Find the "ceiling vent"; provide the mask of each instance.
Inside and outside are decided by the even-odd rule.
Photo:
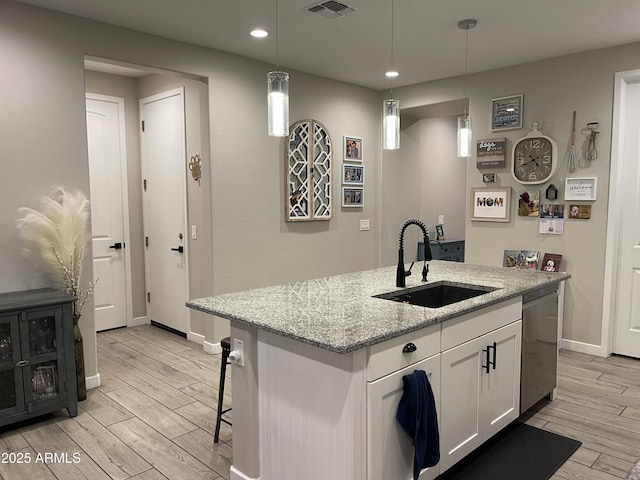
[[[318,14],[326,18],[331,19],[346,15],[355,11],[355,8],[340,2],[330,0],[315,4],[307,8],[308,11],[314,13]]]

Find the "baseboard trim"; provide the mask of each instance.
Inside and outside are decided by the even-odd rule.
[[[261,477],[249,477],[244,474],[238,470],[232,465],[230,468],[230,480],[260,480]]]
[[[602,357],[607,357],[606,350],[600,345],[590,344],[566,339],[562,339],[561,346],[562,344],[562,348],[570,351],[592,355]]]
[[[187,334],[187,338],[188,340],[201,345],[205,342],[205,336],[194,332],[188,332]]]
[[[99,373],[93,376],[87,377],[86,376],[85,383],[86,381],[86,386],[87,390],[99,387],[101,384],[100,374]]]
[[[206,353],[214,354],[218,354],[222,352],[222,348],[220,344],[221,343],[213,343],[209,342],[205,341],[203,341],[203,348]]]
[[[150,323],[148,316],[142,316],[140,317],[134,317],[132,320],[131,325],[127,325],[131,327],[145,325]]]

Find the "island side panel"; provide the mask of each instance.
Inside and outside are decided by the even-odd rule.
[[[255,328],[231,322],[231,338],[243,340],[244,366],[239,366],[234,363],[231,364],[232,375],[233,441],[233,464],[230,471],[230,480],[249,480],[260,479],[259,445],[258,373],[257,332]]]
[[[347,354],[339,354],[260,330],[258,336],[260,427],[260,459],[262,480],[272,480],[290,478],[310,480],[357,480],[366,478],[366,395],[365,350],[360,350]],[[234,438],[234,449],[239,447]]]

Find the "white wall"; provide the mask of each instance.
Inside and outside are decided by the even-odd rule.
[[[291,71],[291,121],[313,117],[328,127],[334,141],[334,217],[330,222],[284,223],[284,140],[266,136],[266,75],[272,66],[210,49],[196,47],[7,0],[0,0],[0,88],[6,93],[0,119],[0,151],[2,156],[0,241],[4,247],[0,252],[0,291],[13,291],[47,285],[41,276],[20,253],[21,244],[15,228],[19,206],[37,207],[39,197],[58,184],[89,191],[85,112],[84,59],[86,55],[194,75],[208,80],[211,170],[204,173],[211,186],[211,200],[213,287],[207,295],[374,267],[379,254],[378,225],[373,221],[371,232],[359,232],[360,218],[375,219],[378,209],[376,192],[380,126],[378,94],[370,90]],[[366,167],[365,206],[361,209],[341,209],[339,199],[342,135],[355,135],[364,138],[364,163]],[[87,376],[98,372],[92,306],[88,305],[81,321]],[[205,325],[206,340],[216,343],[229,331],[227,321],[211,321]]]
[[[474,139],[505,136],[507,140],[507,167],[496,170],[499,185],[511,187],[513,196],[511,223],[465,222],[466,262],[501,266],[504,249],[530,249],[563,254],[562,268],[573,276],[567,283],[563,336],[572,348],[596,353],[600,350],[604,278],[605,245],[613,101],[613,81],[615,72],[639,67],[638,43],[535,62],[469,76],[468,87]],[[572,176],[594,176],[598,178],[598,200],[592,203],[591,220],[565,220],[565,235],[555,236],[538,234],[538,219],[516,216],[516,194],[521,186],[512,178],[509,168],[512,164],[511,150],[513,143],[529,132],[531,121],[542,120],[542,131],[556,140],[562,159],[567,151],[573,110],[577,111],[577,131],[576,146],[579,155],[586,138],[578,132],[589,122],[599,122],[598,148],[600,157],[588,168],[578,169]],[[459,99],[464,89],[461,77],[394,89],[394,95],[407,107],[432,104]],[[490,106],[492,98],[524,93],[524,129],[490,132]],[[483,187],[482,171],[477,169],[475,156],[467,161],[466,198],[471,187]],[[560,189],[559,203],[569,204],[562,200],[567,169],[563,166],[551,181]],[[539,185],[543,193],[550,183]],[[385,183],[383,191],[394,188]]]

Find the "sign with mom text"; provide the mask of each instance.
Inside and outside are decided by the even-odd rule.
[[[477,160],[477,169],[492,168],[503,168],[505,165],[505,138],[495,138],[491,139],[478,140],[476,152]]]
[[[471,202],[471,221],[507,222],[510,222],[511,187],[497,187],[495,188],[472,188],[470,196]]]

